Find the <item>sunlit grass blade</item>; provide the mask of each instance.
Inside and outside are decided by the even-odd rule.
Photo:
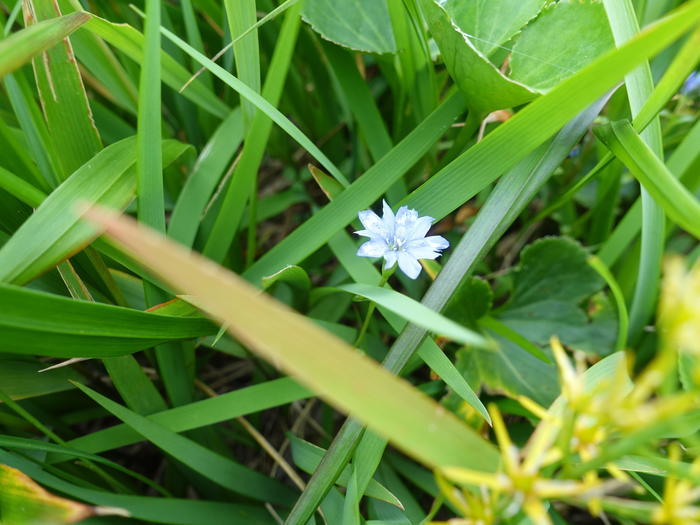
[[[670,172],[693,192],[697,190],[699,181],[696,175],[698,166],[700,166],[700,121],[698,121],[688,133],[680,144],[669,158],[666,164]],[[602,261],[609,266],[614,265],[629,246],[639,232],[641,225],[641,199],[638,199],[628,211],[608,238],[602,245],[598,253]]]
[[[677,92],[700,59],[700,30],[696,30],[690,36],[672,62],[632,122],[634,128],[638,131],[644,130],[654,118]],[[536,222],[550,216],[553,212],[572,199],[583,187],[600,174],[603,169],[615,158],[612,154],[608,152],[599,162],[564,193],[538,213],[530,222]],[[604,244],[617,246],[621,251],[631,242],[631,238],[622,241],[617,239],[612,243],[610,236]],[[635,221],[639,226],[633,236],[638,232],[641,222]],[[634,207],[639,206],[635,203]]]
[[[646,29],[622,46],[605,54],[530,104],[432,177],[400,203],[440,219],[465,202],[527,155],[586,107],[602,96],[639,64],[660,51],[690,29],[700,18],[700,2],[689,2],[656,24]]]
[[[417,209],[423,214],[441,218],[469,199],[531,152],[586,107],[602,96],[624,77],[626,73],[682,35],[700,18],[700,3],[691,1],[652,27],[646,29],[625,45],[605,55],[564,81],[550,92],[529,105],[464,153],[412,193],[401,203]],[[351,222],[358,210],[368,207],[388,189],[370,179],[368,171],[352,187],[362,188],[362,199],[352,199],[344,193],[271,250],[243,275],[254,282],[288,264],[296,264],[319,247],[341,228]],[[371,174],[392,181],[383,162],[395,164],[395,159],[388,154],[371,169]],[[392,150],[397,151],[408,141],[408,137]],[[381,164],[382,172],[377,173]]]

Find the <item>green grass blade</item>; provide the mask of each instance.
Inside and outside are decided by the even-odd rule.
[[[401,203],[418,209],[420,213],[440,218],[461,205],[532,151],[578,113],[613,87],[627,72],[683,34],[700,18],[700,2],[690,2],[654,26],[646,29],[630,42],[598,59],[522,110],[431,178]],[[345,192],[271,250],[243,275],[254,282],[288,264],[296,264],[319,247],[336,232],[351,222],[358,210],[365,208],[381,196],[387,189],[368,177],[368,171],[352,187],[362,187],[362,199],[344,198]],[[395,172],[388,167],[397,160],[388,154],[371,169],[372,175],[381,176],[386,181],[394,181],[387,173]],[[397,150],[408,141],[408,137],[393,150]]]
[[[129,25],[112,23],[93,15],[91,19],[85,24],[85,28],[100,37],[139,64],[143,63],[145,43],[144,35]],[[183,94],[204,110],[217,117],[224,118],[231,112],[230,108],[202,83],[194,80]],[[176,91],[190,78],[191,74],[168,54],[161,50],[161,77],[163,82]]]
[[[668,168],[675,178],[679,179],[690,191],[695,192],[700,182],[696,177],[697,169],[700,164],[700,120],[693,127],[670,157],[667,163]],[[606,265],[611,266],[617,262],[639,232],[641,225],[641,199],[638,199],[628,211],[610,236],[603,244],[598,254],[601,259]]]
[[[133,355],[104,358],[103,363],[116,389],[129,408],[140,414],[149,414],[165,410],[167,406],[162,396]]]
[[[257,29],[253,28],[256,22],[256,0],[224,0],[224,4],[231,34],[237,74],[238,78],[256,92],[260,93],[261,86],[260,73],[260,58]],[[241,102],[246,130],[251,123],[256,112],[255,105],[242,97]]]
[[[89,20],[89,15],[82,13],[74,13],[30,26],[0,41],[0,78],[24,65],[36,55],[52,47]]]
[[[664,216],[663,211],[649,194],[643,188],[641,197],[642,201],[642,238],[638,273],[630,311],[630,337],[633,342],[638,339],[652,314],[657,297],[661,270],[661,261],[664,249]],[[604,0],[604,4],[617,47],[633,38],[640,31],[632,0]],[[637,116],[653,92],[653,80],[648,62],[643,62],[638,68],[627,75],[624,79],[633,119]],[[660,121],[656,116],[640,134],[658,158],[663,159],[663,148]]]
[[[107,206],[122,208],[132,199],[137,184],[133,166],[135,161],[134,148],[134,139],[126,139],[104,149],[80,168],[44,200],[35,212],[0,249],[0,281],[19,283],[27,282],[79,250],[97,236],[96,231],[63,212],[80,204],[100,202]],[[162,149],[168,164],[184,152],[186,145],[173,141],[167,141]]]
[[[700,203],[671,173],[655,154],[643,141],[627,121],[618,121],[596,129],[597,135],[628,168],[631,172],[640,182],[668,216],[672,220],[697,238],[700,238]]]
[[[247,200],[251,203],[249,210],[254,212],[257,192],[257,177],[272,127],[272,122],[264,112],[258,111],[254,115],[246,134],[245,143],[240,157],[232,175],[232,179],[227,189],[213,227],[206,242],[203,253],[213,260],[221,261],[227,252],[239,227]],[[272,106],[277,105],[281,96],[301,23],[300,17],[301,3],[288,9],[279,35],[261,97]],[[255,214],[251,213],[249,219],[250,235],[255,235]],[[254,243],[250,243],[249,250],[254,251]],[[251,261],[254,254],[249,251],[248,256]]]
[[[324,48],[329,64],[333,71],[347,100],[350,109],[357,120],[358,125],[373,159],[376,162],[392,149],[392,141],[383,119],[369,88],[360,75],[352,55],[336,45],[326,45]]]
[[[148,15],[145,21],[144,41],[144,52],[139,87],[137,141],[136,139],[137,159],[136,163],[138,186],[138,220],[160,232],[165,232],[163,176],[162,157],[160,153],[161,136],[160,35],[160,14],[161,6],[159,0],[147,0],[146,7]]]
[[[492,346],[493,342],[488,341],[481,335],[466,328],[443,316],[409,297],[389,289],[359,283],[355,283],[329,288],[319,288],[316,292],[323,293],[327,291],[341,291],[361,296],[418,325],[425,329],[450,338],[454,341],[478,347],[487,348]]]
[[[140,311],[116,306],[72,300],[68,298],[9,285],[1,284],[0,289],[0,324],[3,334],[1,352],[17,354],[36,354],[66,358],[75,357],[108,357],[128,354],[163,341],[192,338],[215,333],[217,328],[205,319],[182,317],[158,313]],[[51,346],[46,344],[46,340],[52,340]]]
[[[19,73],[6,75],[4,81],[8,97],[18,123],[24,135],[30,156],[36,163],[41,176],[35,178],[38,187],[43,190],[48,190],[58,185],[58,174],[59,168],[55,165],[56,153],[53,147],[53,143],[50,139],[42,113],[34,98],[34,94],[25,78]]]
[[[168,235],[184,245],[191,247],[194,242],[198,228],[206,206],[215,189],[243,138],[243,123],[240,109],[235,109],[219,126],[201,152],[179,196],[171,215],[168,226]]]
[[[47,195],[46,194],[13,173],[0,166],[0,187],[20,200],[32,207],[37,208]]]
[[[72,380],[79,380],[79,375],[73,370],[66,367],[39,373],[46,365],[33,358],[25,358],[18,356],[7,355],[0,357],[0,384],[4,393],[12,399],[17,400],[68,390],[73,387],[67,381]]]
[[[627,337],[629,326],[629,318],[623,294],[619,285],[610,271],[597,256],[591,256],[588,261],[589,263],[599,274],[606,282],[614,297],[618,312],[618,334],[615,346],[615,352],[625,351],[627,344]]]
[[[222,456],[191,440],[170,431],[146,418],[135,413],[81,384],[75,385],[94,401],[127,424],[149,441],[208,479],[234,492],[256,499],[284,505],[293,498],[294,491],[284,485]]]
[[[487,422],[491,422],[490,417],[485,407],[466,381],[463,376],[432,338],[426,337],[417,350],[419,357],[451,388],[484,417]],[[352,278],[359,283],[374,284],[380,282],[381,275],[368,259],[356,257],[356,245],[345,232],[340,232],[329,241],[329,246],[340,262],[346,269]],[[408,325],[405,319],[380,304],[377,309],[398,335]]]
[[[59,179],[62,181],[102,149],[101,139],[94,123],[91,110],[74,54],[70,38],[66,38],[61,46],[55,46],[34,59],[33,63],[36,82],[49,134],[57,153],[54,164],[60,166]],[[25,4],[25,18],[29,26],[43,21],[54,19],[61,14],[56,4],[28,0]]]
[[[606,101],[600,100],[581,114],[564,128],[555,139],[537,149],[522,161],[499,181],[475,220],[462,239],[421,302],[437,311],[441,310],[464,278],[471,273],[475,265],[487,252],[530,201],[551,174],[563,160],[592,122]],[[326,456],[314,474],[288,518],[290,524],[305,523],[312,514],[322,498],[347,462],[363,431],[360,422],[349,419],[345,423],[329,448]],[[425,330],[410,324],[401,333],[385,359],[384,366],[394,373],[399,373],[415,350],[425,343]],[[475,407],[483,406],[480,401]]]
[[[198,401],[151,415],[147,418],[168,430],[178,433],[200,428],[255,413],[310,397],[312,393],[291,379],[283,378],[260,383],[223,394],[216,397]],[[106,428],[68,442],[68,445],[72,448],[92,453],[104,452],[141,441],[143,438],[129,426],[122,424]]]
[[[323,448],[316,446],[293,435],[289,434],[294,462],[300,469],[307,473],[313,473],[322,459],[325,452]],[[368,484],[365,495],[382,500],[400,507],[401,503],[396,497],[376,480],[371,480]],[[345,468],[336,482],[340,487],[347,487],[351,474],[351,468]]]
[[[696,30],[688,39],[676,56],[671,64],[633,121],[633,127],[638,131],[642,131],[660,112],[681,86],[700,60],[700,30]],[[604,168],[613,160],[614,156],[609,152],[584,176],[562,195],[536,215],[530,222],[537,222],[550,215],[556,210],[569,201],[587,184],[601,173]],[[607,251],[615,249],[623,252],[640,229],[631,228],[628,236],[624,240],[618,237],[620,233],[614,233],[605,241],[601,250],[601,256],[609,264],[615,260],[608,259]],[[641,219],[635,219],[636,224],[641,225]],[[642,204],[635,203],[632,208],[636,208]],[[628,219],[623,219],[623,224]]]
[[[328,172],[345,185],[349,184],[346,178],[322,151],[295,125],[277,109],[260,95],[227,71],[194,49],[181,39],[166,29],[162,29],[163,34],[189,55],[204,66],[216,76],[252,103],[278,125],[294,140],[309,152]]]
[[[11,449],[36,451],[66,455],[76,458],[88,459],[92,462],[102,464],[127,475],[150,487],[166,497],[168,494],[161,486],[149,479],[117,463],[103,457],[68,448],[63,445],[48,443],[24,438],[20,438],[13,436],[0,435],[0,447]]]

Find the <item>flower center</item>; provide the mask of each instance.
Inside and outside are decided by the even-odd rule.
[[[392,251],[398,251],[402,250],[404,243],[405,245],[405,240],[394,235],[387,239],[387,244],[388,248]]]

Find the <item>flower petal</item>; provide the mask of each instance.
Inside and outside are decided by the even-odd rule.
[[[397,212],[395,221],[397,226],[411,227],[415,222],[418,218],[418,214],[416,210],[410,209],[406,206],[401,206]]]
[[[416,211],[408,208],[407,206],[402,206],[398,211],[396,215],[394,237],[396,241],[400,244],[404,243],[411,238],[411,234],[418,219],[418,215]]]
[[[366,230],[361,230],[353,232],[357,235],[358,235],[371,238],[377,237],[377,234],[365,229]]]
[[[432,249],[437,250],[443,250],[449,247],[450,243],[444,237],[440,236],[429,236],[424,239]]]
[[[358,213],[358,217],[365,229],[369,232],[375,235],[384,236],[386,232],[382,219],[376,214],[371,210],[363,210]]]
[[[440,251],[436,251],[425,239],[417,239],[408,242],[404,248],[405,251],[417,259],[435,259],[441,255]]]
[[[420,273],[422,268],[420,264],[417,259],[413,257],[409,254],[405,252],[398,252],[398,263],[399,267],[408,277],[412,279],[416,279]]]
[[[428,216],[424,216],[417,219],[414,224],[412,230],[409,234],[409,240],[423,239],[429,230],[434,220],[434,218]]]
[[[364,257],[381,257],[386,253],[387,249],[386,243],[382,241],[378,240],[370,240],[370,241],[363,243],[358,250],[356,255]]]
[[[395,251],[387,250],[384,254],[384,260],[385,260],[383,268],[385,270],[389,269],[395,266],[397,259],[397,252]]]
[[[383,212],[382,220],[386,235],[392,235],[393,233],[395,221],[395,216],[391,208],[383,198],[382,202]]]

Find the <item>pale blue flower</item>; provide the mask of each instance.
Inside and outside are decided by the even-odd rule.
[[[402,206],[395,215],[387,203],[383,200],[383,217],[381,218],[371,210],[363,210],[358,213],[358,217],[365,229],[354,233],[371,239],[360,246],[357,255],[364,257],[384,257],[384,269],[390,269],[398,262],[399,268],[411,279],[416,279],[422,269],[418,259],[435,259],[441,255],[440,251],[449,247],[449,242],[441,236],[425,236],[435,218],[427,216],[419,217],[416,210],[410,209],[406,206]]]

